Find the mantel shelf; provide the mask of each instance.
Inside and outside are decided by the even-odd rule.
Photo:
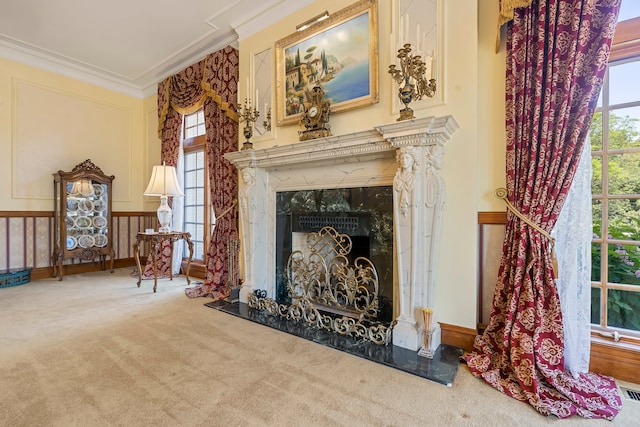
[[[326,137],[280,146],[276,146],[263,149],[255,149],[243,150],[225,154],[225,157],[240,169],[247,167],[255,167],[267,169],[283,166],[297,166],[305,163],[324,164],[333,164],[393,157],[397,147],[404,145],[413,145],[420,144],[429,145],[447,142],[458,127],[452,116],[436,117],[430,117],[415,119],[378,126],[373,129],[343,135]]]

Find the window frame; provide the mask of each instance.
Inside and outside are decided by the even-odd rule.
[[[202,134],[194,137],[183,139],[183,152],[186,154],[191,152],[202,151],[204,155],[205,172],[204,183],[204,198],[203,205],[205,208],[203,214],[205,231],[203,238],[204,249],[203,254],[203,259],[196,259],[192,260],[192,266],[195,266],[197,272],[198,268],[206,266],[208,258],[207,249],[209,245],[211,237],[211,232],[213,228],[211,209],[206,209],[207,206],[211,206],[210,202],[209,173],[208,167],[209,161],[206,146],[206,134]],[[204,109],[200,109],[192,113],[183,115],[182,134],[186,136],[186,117],[193,114],[197,114]],[[182,261],[187,262],[187,257],[185,254]]]
[[[640,16],[617,23],[616,32],[612,43],[602,95],[603,106],[599,106],[595,111],[603,113],[602,146],[600,150],[592,150],[591,154],[592,158],[599,158],[602,164],[602,188],[600,194],[592,194],[592,200],[601,202],[602,215],[601,238],[592,239],[592,244],[600,244],[601,254],[601,272],[600,281],[591,281],[591,288],[600,291],[600,324],[591,324],[591,337],[600,337],[612,338],[617,342],[640,345],[640,332],[608,325],[608,290],[617,290],[639,292],[638,286],[612,283],[608,283],[608,259],[606,250],[609,244],[628,244],[629,241],[609,239],[604,230],[608,230],[608,204],[609,200],[626,199],[636,194],[615,195],[607,194],[609,171],[605,167],[608,163],[609,156],[619,154],[630,154],[638,151],[638,148],[622,149],[613,149],[605,148],[608,143],[608,134],[609,112],[632,106],[637,106],[637,102],[609,105],[609,65],[615,66],[634,61],[640,60]]]

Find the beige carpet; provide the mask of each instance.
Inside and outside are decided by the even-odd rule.
[[[463,364],[451,388],[204,307],[208,299],[190,299],[184,296],[185,277],[159,281],[157,294],[152,293],[152,281],[144,281],[139,289],[128,268],[115,271],[66,276],[62,282],[51,278],[0,290],[0,426],[12,426],[416,426],[623,426],[640,425],[640,402],[625,400],[623,410],[613,422],[575,418],[564,420],[543,417],[526,404],[508,398],[472,376]]]

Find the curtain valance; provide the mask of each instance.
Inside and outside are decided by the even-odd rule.
[[[495,49],[497,53],[498,52],[501,40],[501,29],[502,25],[506,24],[514,19],[514,10],[518,8],[530,6],[533,0],[500,0],[500,8],[498,16],[497,34],[496,41],[496,45]]]
[[[158,84],[158,134],[161,138],[170,107],[182,114],[190,114],[202,108],[206,99],[211,98],[228,117],[238,123],[238,117],[236,111],[236,99],[230,96],[231,93],[237,94],[237,75],[231,71],[225,59],[229,55],[228,49],[234,49],[231,47],[227,47],[208,55],[202,60],[167,78]]]

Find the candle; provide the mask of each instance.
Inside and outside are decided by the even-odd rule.
[[[404,31],[405,31],[404,36],[404,43],[409,43],[409,16],[408,12],[405,16]]]
[[[422,50],[426,49],[426,32],[423,32],[421,42]]]
[[[257,108],[259,101],[259,92],[257,88],[256,87],[255,98],[254,104]]]
[[[434,78],[433,75],[433,57],[428,55],[425,55],[425,75],[427,79],[430,79]]]
[[[403,30],[403,24],[404,16],[401,16],[399,22],[399,30],[398,32],[399,40],[400,47],[402,47],[404,43],[403,36],[404,35]]]
[[[435,66],[436,68],[434,53],[433,49],[430,58],[430,63],[431,67],[430,78],[435,79],[436,77]]]
[[[420,26],[421,25],[417,24],[416,31],[416,47],[415,45],[416,55],[420,50]]]
[[[250,93],[249,90],[249,77],[247,77],[246,80],[246,89],[245,96],[247,99]]]

